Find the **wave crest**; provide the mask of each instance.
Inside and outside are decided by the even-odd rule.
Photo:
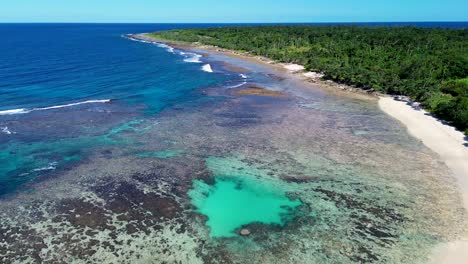
[[[242,86],[248,83],[245,81],[241,83],[236,85],[230,86],[227,88],[237,88]]]
[[[213,73],[213,72],[212,68],[210,64],[206,64],[202,66],[202,70],[206,72]]]
[[[14,134],[15,133],[11,132],[7,126],[3,127],[0,128],[0,129],[2,133],[4,133],[8,135]]]
[[[91,100],[80,102],[54,106],[39,108],[26,109],[24,108],[15,109],[7,110],[0,111],[0,115],[5,115],[24,114],[29,113],[35,111],[40,111],[47,110],[56,109],[74,106],[86,104],[103,103],[108,103],[112,100],[108,99],[103,99],[105,100]]]
[[[187,57],[183,60],[186,62],[193,63],[201,63],[201,61],[202,55],[201,55],[194,53],[184,53],[182,54],[182,53],[180,54],[185,56]]]
[[[50,163],[45,167],[37,168],[32,170],[33,172],[37,172],[48,171],[55,170],[57,168],[57,164],[59,163],[56,162],[52,162]]]
[[[165,50],[169,52],[171,53],[175,53],[174,48],[168,45],[162,43],[152,42],[152,43],[161,48],[167,49]]]

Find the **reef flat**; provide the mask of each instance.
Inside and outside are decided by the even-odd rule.
[[[466,214],[451,173],[438,156],[408,134],[403,126],[379,110],[376,100],[363,100],[335,95],[297,83],[286,74],[254,63],[207,52],[206,59],[210,60],[214,72],[230,72],[224,62],[248,70],[245,86],[211,86],[196,90],[202,99],[180,103],[156,113],[133,119],[107,132],[103,143],[90,150],[86,157],[30,186],[30,190],[20,192],[4,197],[0,204],[0,262],[5,263],[87,263],[413,263],[425,263],[430,251],[437,243],[453,239],[465,232]],[[248,86],[265,87],[267,96],[240,92]],[[274,92],[288,96],[269,96]],[[249,231],[248,235],[239,234],[244,229]]]

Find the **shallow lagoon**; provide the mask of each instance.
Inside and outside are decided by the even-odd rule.
[[[407,134],[406,129],[378,109],[375,100],[340,96],[297,82],[281,72],[253,63],[208,52],[201,60],[212,65],[214,73],[203,72],[199,63],[188,64],[187,74],[178,79],[177,86],[199,73],[209,80],[206,85],[194,85],[183,99],[173,100],[171,87],[162,91],[169,104],[161,108],[145,107],[145,103],[133,105],[139,100],[116,100],[109,104],[4,118],[0,121],[16,133],[15,140],[3,137],[1,142],[11,147],[2,158],[11,152],[26,159],[27,171],[59,160],[54,170],[40,171],[29,179],[21,178],[12,165],[8,168],[10,176],[29,183],[17,192],[3,197],[0,203],[0,261],[5,262],[49,262],[157,263],[349,263],[424,263],[430,250],[436,243],[454,238],[463,231],[465,215],[450,172],[437,156]],[[232,88],[247,80],[248,84],[283,92],[289,97],[237,95]],[[151,44],[128,42],[153,54],[155,48],[170,57],[167,62],[184,68],[184,58]],[[246,78],[230,70],[226,63],[247,69]],[[248,228],[252,233],[247,237],[238,236],[239,228]],[[156,91],[150,89],[143,94],[156,96]]]
[[[225,170],[214,172],[215,182],[212,186],[202,181],[195,181],[192,190],[188,193],[192,201],[191,202],[197,209],[196,211],[208,217],[207,225],[210,229],[210,237],[231,237],[236,236],[241,227],[254,223],[282,226],[291,220],[294,209],[301,204],[299,200],[291,200],[286,196],[284,191],[266,181],[259,180],[248,174],[246,175],[242,172],[250,168],[243,168],[233,174],[226,174]],[[208,166],[212,163],[216,163],[216,159],[211,158],[208,162]]]

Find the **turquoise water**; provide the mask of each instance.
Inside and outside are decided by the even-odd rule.
[[[199,180],[195,180],[193,184],[193,189],[188,193],[191,198],[191,203],[195,206],[196,211],[206,216],[208,219],[206,223],[210,230],[211,237],[232,237],[237,235],[236,231],[247,225],[255,223],[270,225],[283,226],[294,216],[294,210],[302,203],[298,200],[288,198],[285,188],[266,175],[265,170],[260,170],[243,162],[236,158],[230,157],[223,158],[215,157],[210,157],[205,160],[209,170],[212,172],[215,182],[211,185]]]
[[[83,136],[68,138],[66,137],[54,140],[39,140],[26,143],[19,141],[9,141],[0,152],[0,162],[2,165],[0,168],[0,183],[0,194],[4,194],[15,190],[24,184],[30,181],[34,181],[37,177],[54,171],[71,163],[78,162],[88,154],[97,148],[108,147],[129,147],[127,146],[138,144],[138,141],[124,137],[120,137],[118,133],[129,132],[136,134],[144,133],[146,128],[138,128],[134,126],[142,122],[139,120],[133,120],[109,130],[109,132],[101,135],[93,136]]]
[[[210,235],[213,237],[232,237],[237,235],[235,231],[248,224],[257,223],[272,225],[283,225],[290,219],[290,215],[294,208],[302,204],[297,200],[290,200],[280,190],[267,185],[267,182],[256,181],[243,179],[243,174],[224,177],[216,178],[215,184],[211,186],[201,181],[194,181],[194,188],[189,194],[192,200],[192,204],[196,207],[198,212],[208,217],[207,225],[210,227]]]

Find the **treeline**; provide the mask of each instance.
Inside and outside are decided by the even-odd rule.
[[[258,26],[256,27],[228,27],[201,29],[176,30],[152,33],[153,37],[169,40],[201,43],[263,56],[279,61],[302,64],[309,70],[323,72],[326,78],[339,82],[391,94],[406,95],[422,103],[426,109],[462,130],[468,133],[468,29],[449,29],[405,27],[390,28],[386,27],[328,26]]]

